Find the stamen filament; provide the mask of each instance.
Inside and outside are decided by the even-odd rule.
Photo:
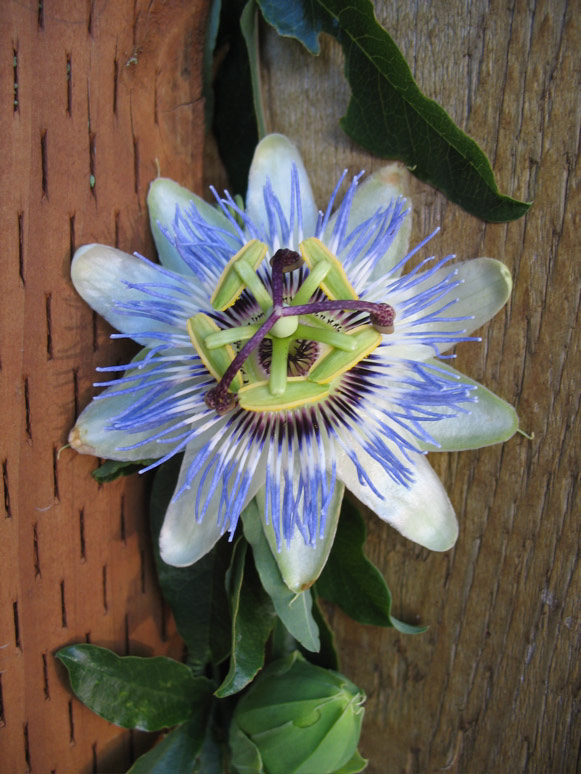
[[[260,279],[256,273],[245,261],[241,260],[234,264],[234,269],[239,276],[251,291],[255,299],[261,308],[263,312],[267,312],[272,308],[273,302],[268,292]]]
[[[353,351],[356,347],[354,340],[350,336],[340,333],[329,328],[318,327],[299,324],[293,338],[298,339],[305,339],[324,343],[330,346],[343,351]]]
[[[221,330],[218,332],[210,334],[206,337],[205,342],[206,347],[211,350],[216,349],[227,344],[250,339],[260,328],[261,324],[258,323]]]
[[[327,263],[321,260],[310,272],[298,290],[291,302],[291,306],[295,306],[307,303],[318,288],[320,284],[328,274],[332,267]]]

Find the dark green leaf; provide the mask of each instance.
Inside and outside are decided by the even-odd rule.
[[[146,459],[139,461],[127,461],[107,460],[97,468],[91,472],[92,477],[100,484],[112,482],[118,478],[124,476],[132,475],[153,462],[154,460]]]
[[[127,774],[192,774],[195,762],[204,740],[207,722],[207,710],[208,706],[206,702],[195,707],[195,715],[188,721],[174,730],[166,736],[149,751],[137,759]]]
[[[456,126],[444,109],[421,93],[403,56],[389,35],[376,20],[370,0],[301,0],[297,4],[301,10],[290,16],[286,0],[259,0],[265,19],[278,29],[286,25],[284,34],[296,36],[307,48],[313,49],[313,39],[321,29],[335,36],[341,44],[345,57],[345,72],[352,94],[347,113],[340,123],[347,134],[378,157],[403,160],[416,176],[442,190],[451,200],[482,219],[497,222],[509,221],[520,217],[526,213],[530,205],[499,193],[489,161],[477,144]]]
[[[255,502],[253,500],[242,515],[244,534],[252,548],[256,568],[263,586],[273,602],[276,612],[294,638],[308,650],[318,652],[320,645],[318,629],[312,614],[312,598],[309,590],[299,593],[291,592],[283,580],[264,533],[261,522],[262,517]]]
[[[220,156],[225,166],[232,194],[240,193],[245,195],[249,169],[258,139],[257,123],[253,111],[253,99],[250,68],[247,50],[240,28],[240,18],[247,0],[224,0],[217,48],[227,52],[216,74],[214,85],[214,117],[213,130],[217,143]]]
[[[276,617],[271,600],[263,589],[253,564],[247,556],[248,543],[243,539],[237,542],[232,559],[232,570],[230,578],[232,626],[232,649],[229,672],[215,694],[220,698],[226,697],[243,689],[255,676],[264,664],[265,645],[275,622]]]
[[[318,55],[320,51],[319,40],[319,34],[323,28],[323,21],[315,3],[311,2],[289,2],[285,0],[257,0],[265,19],[275,28],[279,35],[297,38],[311,54]]]
[[[335,639],[334,634],[320,605],[317,593],[316,585],[312,588],[313,600],[313,616],[318,626],[321,644],[320,651],[316,654],[308,653],[304,653],[305,657],[312,663],[323,668],[340,671],[340,664],[338,654],[335,645]]]
[[[225,742],[218,743],[214,737],[209,727],[194,769],[194,774],[222,774],[229,770],[226,761],[229,757],[228,749]],[[227,735],[227,728],[225,731],[225,739]],[[172,771],[166,774],[174,774]]]
[[[192,566],[181,568],[174,567],[163,562],[159,553],[159,535],[166,510],[176,485],[182,456],[166,462],[157,472],[153,484],[150,507],[151,528],[157,572],[162,592],[172,610],[178,629],[188,648],[189,662],[202,666],[211,660],[218,664],[230,654],[230,618],[229,605],[225,590],[225,577],[232,547],[224,540],[220,541],[214,549]]]
[[[182,723],[198,712],[198,707],[208,702],[211,696],[212,683],[204,677],[195,677],[187,666],[166,657],[142,658],[132,656],[120,657],[108,649],[86,644],[64,647],[56,653],[56,657],[66,666],[73,691],[92,711],[116,725],[148,731],[155,731]]]
[[[221,0],[212,0],[208,16],[204,46],[203,65],[203,84],[202,91],[204,99],[205,115],[205,123],[207,131],[211,128],[214,108],[213,75],[213,61],[217,41],[221,10],[222,6]]]
[[[401,625],[399,621],[391,616],[391,594],[380,571],[368,560],[363,551],[366,535],[365,525],[361,516],[351,503],[344,501],[335,539],[329,559],[315,586],[319,595],[338,605],[347,615],[361,623],[386,627],[392,626],[408,633],[417,633],[424,631],[426,627],[415,627],[408,624]]]

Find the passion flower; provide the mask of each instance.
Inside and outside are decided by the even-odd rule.
[[[155,459],[145,471],[184,451],[180,475],[160,536],[163,560],[177,566],[189,565],[204,555],[225,532],[234,533],[242,510],[255,498],[270,542],[286,582],[293,590],[307,587],[322,569],[333,538],[345,486],[405,536],[433,550],[450,549],[457,537],[457,520],[448,498],[424,453],[476,448],[508,439],[518,427],[515,412],[510,405],[438,359],[460,342],[479,340],[470,335],[503,307],[511,291],[510,273],[501,262],[484,257],[461,263],[427,257],[405,275],[401,272],[430,236],[409,252],[410,206],[402,196],[402,172],[391,164],[360,183],[360,175],[352,180],[340,205],[333,211],[345,173],[341,176],[324,213],[317,210],[304,166],[296,148],[282,135],[269,135],[258,145],[251,168],[245,208],[226,193],[212,206],[171,181],[159,178],[152,184],[147,202],[161,265],[99,244],[79,248],[72,263],[72,279],[81,296],[116,328],[146,348],[129,364],[100,369],[123,376],[99,383],[106,388],[81,414],[69,438],[77,451],[118,460]]]

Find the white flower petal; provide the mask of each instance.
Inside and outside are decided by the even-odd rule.
[[[235,234],[233,226],[222,212],[173,180],[166,178],[157,178],[150,185],[147,200],[151,228],[161,263],[167,268],[178,273],[192,275],[192,271],[183,260],[176,249],[162,233],[160,226],[175,236],[174,223],[177,207],[184,211],[193,203],[202,217],[210,224],[219,228]]]
[[[315,546],[306,545],[300,531],[296,530],[289,546],[283,539],[281,550],[277,550],[275,534],[271,524],[266,524],[263,516],[262,521],[263,529],[278,567],[285,583],[290,590],[299,593],[305,591],[314,583],[321,573],[327,561],[335,536],[344,493],[344,486],[341,481],[336,480],[331,502],[328,507],[325,535],[322,539],[318,539]],[[265,505],[265,491],[263,487],[256,495],[256,500],[260,513],[264,515]]]
[[[179,567],[188,566],[196,562],[210,550],[224,532],[218,521],[222,495],[222,486],[218,485],[210,496],[205,515],[200,523],[196,520],[197,498],[203,503],[209,492],[212,480],[212,473],[203,480],[205,465],[176,499],[176,495],[186,483],[190,467],[200,452],[200,442],[187,446],[182,464],[174,496],[168,508],[160,534],[160,553],[163,560],[168,564]],[[253,498],[258,490],[264,483],[264,467],[259,464],[255,471],[241,506],[242,511]],[[200,440],[207,440],[207,435]]]
[[[272,134],[265,137],[256,148],[250,169],[246,203],[246,211],[249,218],[256,223],[266,227],[268,223],[263,194],[263,189],[269,179],[274,193],[278,198],[284,213],[288,219],[291,209],[291,172],[293,163],[297,169],[300,188],[304,237],[312,236],[315,230],[318,213],[308,176],[298,149],[282,134]]]
[[[156,305],[152,296],[138,289],[127,287],[127,283],[160,285],[171,285],[171,280],[164,276],[161,271],[155,264],[106,245],[90,244],[77,249],[71,267],[71,277],[76,290],[88,304],[118,330],[129,335],[141,344],[148,346],[159,344],[159,339],[151,338],[142,334],[153,331],[172,334],[179,333],[174,325],[150,319],[146,314],[126,313],[118,305],[136,302],[144,302],[149,309],[155,309]],[[184,332],[186,318],[200,309],[193,305],[199,293],[194,282],[184,277],[175,278],[183,288],[184,283],[191,285],[191,300],[185,299],[183,295],[176,296],[176,304],[189,304],[191,308],[190,312],[185,312],[183,319]],[[165,291],[172,294],[170,289]]]
[[[348,220],[347,233],[351,232],[359,225],[373,216],[381,208],[385,208],[392,200],[404,197],[407,189],[406,180],[406,171],[401,165],[394,163],[381,168],[367,178],[358,186],[354,196]],[[408,252],[412,221],[411,208],[411,200],[406,198],[405,207],[409,211],[388,250],[377,263],[369,276],[368,281],[372,281],[388,273]],[[337,217],[336,211],[330,219],[324,234],[323,240],[326,244],[330,239]],[[391,276],[398,276],[401,272],[401,268],[396,274]]]
[[[450,415],[457,414],[449,418],[428,423],[423,426],[440,446],[419,442],[420,448],[429,451],[459,451],[479,448],[506,441],[514,435],[518,428],[519,421],[515,410],[511,405],[477,382],[467,377],[444,363],[435,360],[430,362],[436,367],[449,373],[453,383],[471,385],[476,387],[470,394],[479,402],[463,404],[469,414],[460,413],[451,408],[447,410]],[[438,408],[438,413],[447,413],[445,408]]]
[[[154,358],[150,364],[137,371],[132,369],[125,372],[124,377],[135,376],[135,380],[108,387],[89,403],[79,416],[69,435],[68,442],[77,452],[108,459],[124,461],[155,459],[165,455],[171,451],[173,444],[151,441],[132,449],[122,449],[146,440],[179,421],[179,417],[154,429],[149,428],[141,432],[131,433],[126,430],[118,430],[111,427],[112,422],[122,413],[134,406],[137,400],[147,394],[148,388],[119,395],[119,390],[128,390],[139,385],[147,385],[149,373],[152,381],[160,378],[153,370],[159,364]],[[173,387],[168,381],[168,388],[151,405],[160,400],[165,400],[174,393],[183,389],[183,382],[177,382]],[[149,350],[143,350],[130,361],[135,363],[143,359]],[[179,350],[167,350],[163,353],[166,357],[179,356]]]
[[[360,449],[356,456],[375,487],[381,494],[383,498],[378,497],[369,486],[363,485],[359,482],[355,467],[346,455],[341,455],[338,459],[338,475],[350,491],[381,518],[409,539],[425,547],[435,551],[445,551],[452,547],[456,541],[458,533],[458,526],[454,510],[440,481],[424,456],[418,455],[415,460],[414,480],[408,488],[395,483],[386,473],[381,465]]]
[[[417,280],[408,287],[394,291],[388,301],[396,309],[396,319],[402,320],[406,330],[414,331],[418,335],[423,332],[468,335],[479,328],[489,320],[506,304],[512,289],[512,280],[508,268],[500,261],[489,258],[477,258],[472,260],[452,265],[445,265],[429,276],[418,275]],[[422,310],[406,318],[401,303],[416,296],[450,276],[453,271],[452,282],[461,281],[460,285],[452,288],[444,295]],[[439,320],[422,323],[412,326],[413,322],[421,319],[428,315],[435,314],[447,304],[456,299],[458,301],[442,312],[442,317],[469,318],[450,322]],[[453,346],[455,342],[444,342],[438,345],[442,354]]]

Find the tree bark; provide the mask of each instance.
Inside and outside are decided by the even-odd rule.
[[[379,20],[401,48],[424,94],[438,101],[489,155],[501,191],[534,203],[526,218],[506,225],[489,225],[466,214],[435,190],[410,177],[414,224],[412,244],[440,225],[441,231],[428,248],[441,256],[452,252],[464,260],[482,254],[504,260],[514,276],[514,291],[508,306],[481,332],[483,343],[458,346],[456,366],[516,405],[523,430],[535,438],[518,435],[505,444],[462,454],[429,455],[458,512],[461,534],[454,550],[439,556],[415,546],[369,514],[367,551],[381,569],[394,594],[394,614],[404,620],[429,624],[428,632],[418,637],[357,625],[337,610],[330,611],[345,674],[368,692],[361,749],[372,773],[412,772],[575,771],[579,746],[578,702],[579,670],[578,460],[579,356],[574,333],[579,306],[578,193],[576,182],[580,116],[574,64],[578,59],[578,15],[568,2],[473,2],[391,3],[383,0],[374,3]],[[312,174],[316,198],[322,208],[341,169],[372,171],[383,163],[350,142],[337,124],[349,101],[341,50],[334,41],[323,37],[321,56],[313,58],[295,41],[282,39],[263,28],[263,84],[269,130],[284,132],[297,143]]]
[[[72,697],[64,669],[54,659],[56,649],[82,640],[109,647],[121,654],[181,656],[182,647],[164,609],[155,584],[142,481],[138,477],[99,487],[89,474],[97,462],[65,448],[68,430],[93,393],[96,366],[127,361],[128,346],[108,340],[111,329],[78,298],[69,280],[70,259],[76,247],[95,240],[154,257],[145,205],[146,189],[159,170],[196,190],[200,186],[204,126],[201,73],[207,0],[52,2],[3,2],[0,14],[0,39],[2,43],[0,131],[3,145],[0,187],[3,303],[0,308],[3,513],[0,519],[2,610],[0,617],[0,766],[4,772],[122,772],[154,737],[125,731],[99,718]]]

